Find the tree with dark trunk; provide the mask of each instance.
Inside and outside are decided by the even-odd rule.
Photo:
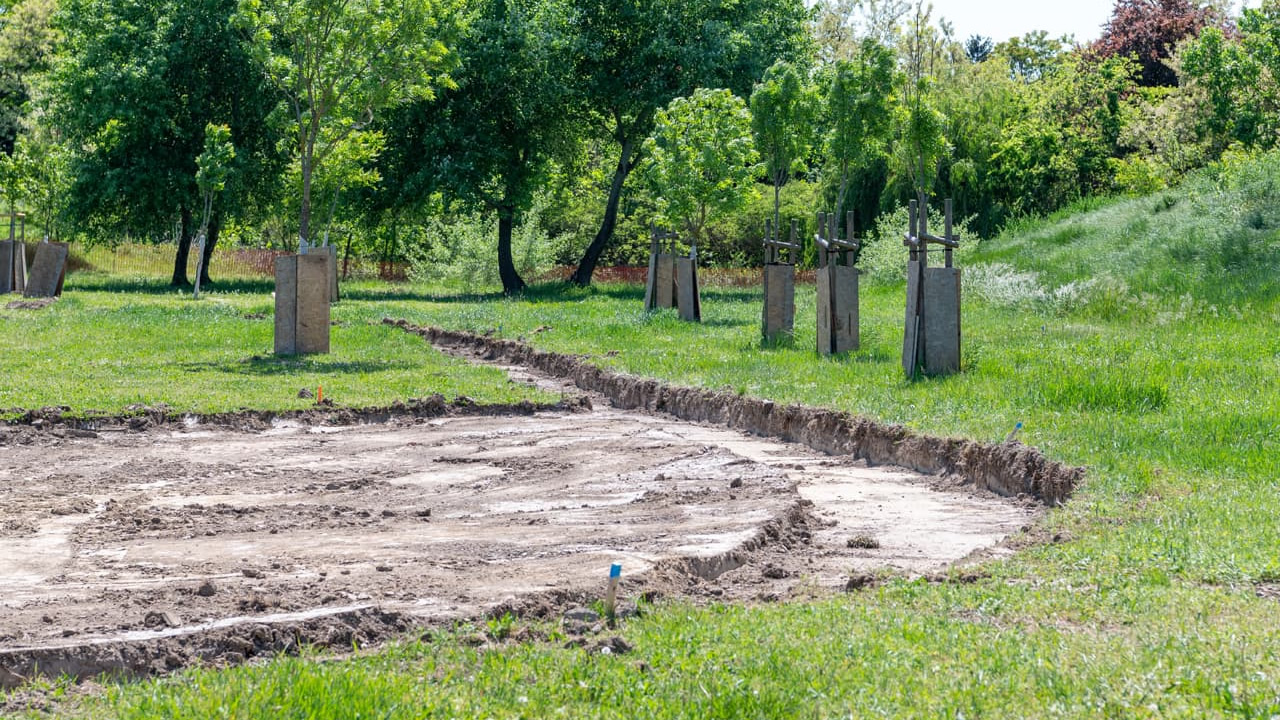
[[[68,213],[84,226],[106,236],[167,237],[176,217],[180,223],[172,280],[173,285],[189,285],[187,265],[201,202],[196,180],[196,159],[204,145],[206,126],[212,122],[228,125],[233,144],[242,149],[227,191],[226,209],[243,208],[270,194],[268,188],[281,166],[276,148],[278,138],[268,117],[278,100],[264,81],[264,72],[248,54],[230,20],[238,8],[236,0],[163,0],[141,3],[130,0],[63,0],[55,20],[65,34],[65,61],[56,66],[51,79],[53,111],[48,116],[72,151]]]
[[[523,292],[526,285],[515,264],[512,246],[513,230],[531,203],[536,189],[547,178],[553,160],[574,151],[582,137],[580,115],[576,110],[570,50],[573,36],[572,17],[563,4],[552,0],[481,0],[473,20],[459,40],[457,50],[461,68],[455,75],[456,87],[441,92],[437,98],[404,108],[381,127],[387,136],[387,151],[379,162],[383,193],[390,194],[401,207],[416,204],[439,192],[447,202],[495,213],[498,219],[497,258],[504,294]]]
[[[802,0],[747,0],[735,3],[669,2],[665,0],[600,0],[580,5],[578,18],[579,44],[575,69],[584,99],[601,134],[614,142],[619,152],[599,230],[586,250],[570,280],[580,286],[589,285],[598,261],[613,238],[621,199],[629,177],[639,162],[643,140],[652,132],[656,110],[700,87],[724,87],[745,98],[766,69],[779,59],[798,60],[810,52],[812,41],[808,33],[808,13]]]

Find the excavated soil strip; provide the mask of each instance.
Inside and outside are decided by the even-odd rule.
[[[567,397],[557,405],[478,406],[464,398],[449,404],[440,396],[379,408],[178,416],[165,407],[132,407],[126,416],[69,417],[65,407],[27,411],[0,429],[0,499],[0,544],[27,549],[0,561],[0,688],[15,688],[35,675],[90,677],[108,672],[143,677],[202,662],[236,662],[310,645],[343,649],[396,637],[414,628],[502,614],[549,618],[594,596],[595,565],[628,556],[624,593],[755,601],[807,596],[816,588],[858,587],[878,568],[927,573],[995,544],[1034,518],[1037,508],[953,491],[956,477],[1000,494],[1062,503],[1082,475],[1020,445],[991,446],[925,437],[838,413],[668,385],[601,370],[578,358],[538,351],[522,344],[386,321],[472,359],[522,366],[607,397],[618,409],[593,409],[587,397]],[[868,462],[951,476],[940,483]],[[742,431],[804,445],[825,455],[738,434]],[[217,596],[204,596],[201,578],[216,578]],[[663,421],[665,415],[732,429]]]
[[[597,367],[584,358],[538,350],[524,343],[429,327],[420,327],[403,320],[384,319],[384,323],[418,335],[441,349],[468,354],[484,360],[528,367],[549,375],[572,380],[579,389],[604,395],[618,408],[663,412],[687,421],[712,423],[755,434],[800,443],[820,452],[836,455],[849,455],[875,465],[895,465],[931,475],[948,475],[1005,497],[1030,496],[1051,507],[1066,502],[1084,477],[1085,468],[1064,465],[1046,458],[1039,450],[1018,443],[990,444],[921,435],[903,427],[882,424],[841,412],[775,402],[704,389],[676,386],[656,380],[633,377]]]

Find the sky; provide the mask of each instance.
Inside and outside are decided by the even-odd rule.
[[[976,34],[987,36],[998,42],[1036,30],[1047,30],[1053,37],[1071,33],[1079,41],[1084,42],[1096,39],[1113,11],[1114,0],[933,0],[934,16],[945,18],[955,26],[955,36],[962,40]],[[1257,7],[1259,0],[1250,0],[1249,5]]]

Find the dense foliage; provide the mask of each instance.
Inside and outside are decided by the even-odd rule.
[[[1216,4],[1194,0],[1118,0],[1100,39],[1086,47],[1041,30],[1018,38],[956,37],[926,3],[825,0],[810,8],[799,0],[425,0],[392,4],[379,0],[207,0],[143,3],[120,0],[24,0],[0,5],[0,202],[31,214],[46,233],[99,242],[178,239],[173,282],[186,283],[186,253],[203,208],[195,167],[207,124],[227,126],[234,151],[224,193],[211,213],[210,239],[292,250],[300,238],[323,243],[336,225],[349,254],[386,260],[458,258],[447,237],[474,238],[466,263],[492,263],[508,293],[523,289],[525,274],[551,263],[574,266],[573,281],[588,284],[597,264],[642,264],[649,222],[672,217],[671,183],[633,180],[663,146],[657,120],[687,98],[737,98],[754,150],[729,153],[719,132],[677,134],[688,155],[737,165],[703,169],[762,186],[697,223],[705,263],[759,263],[758,239],[768,216],[809,229],[816,211],[856,212],[858,231],[870,233],[910,197],[952,197],[971,232],[988,237],[1018,218],[1051,212],[1083,198],[1159,190],[1224,156],[1273,149],[1280,131],[1280,1],[1268,0],[1233,19]],[[720,189],[710,183],[691,206],[711,208]],[[541,247],[513,250],[513,237],[541,239]]]

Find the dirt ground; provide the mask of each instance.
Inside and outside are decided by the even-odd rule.
[[[0,687],[16,685],[35,668],[85,674],[116,668],[144,674],[211,659],[232,662],[305,643],[348,647],[410,628],[512,611],[544,616],[601,595],[611,563],[623,564],[625,597],[686,595],[766,602],[847,586],[851,577],[887,568],[914,574],[933,571],[995,545],[1030,522],[1040,505],[939,487],[936,478],[827,455],[796,445],[642,412],[616,410],[596,401],[594,409],[495,416],[460,414],[363,425],[317,426],[285,420],[251,432],[199,424],[92,433],[0,428],[0,492]],[[522,375],[512,368],[517,382],[551,382]]]

